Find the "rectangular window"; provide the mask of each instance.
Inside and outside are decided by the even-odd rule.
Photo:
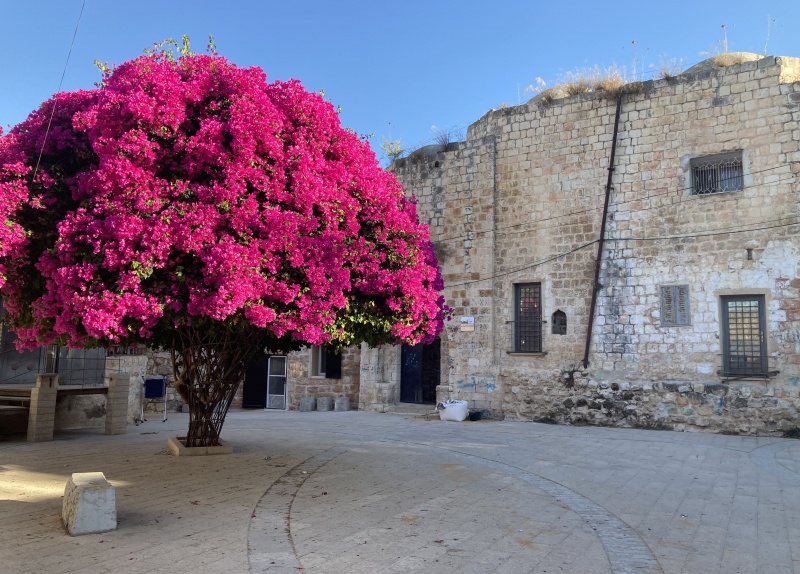
[[[765,336],[766,326],[764,308],[764,295],[738,295],[736,296],[722,296],[721,301],[721,320],[723,343],[723,376],[768,376]]]
[[[541,284],[537,283],[515,284],[515,311],[514,334],[514,352],[526,352],[537,353],[542,352],[542,322],[541,299]]]
[[[312,346],[311,351],[310,369],[309,372],[311,377],[324,377],[330,379],[337,379],[341,378],[341,354],[328,347],[329,346]]]
[[[691,159],[690,163],[692,175],[692,195],[706,195],[739,191],[743,190],[743,165],[741,152]]]
[[[686,326],[691,324],[689,293],[689,285],[660,286],[661,314],[661,326]]]
[[[327,356],[324,346],[313,346],[311,349],[311,354],[310,375],[317,377],[324,377],[326,372],[326,360]]]

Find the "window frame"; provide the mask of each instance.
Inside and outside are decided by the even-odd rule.
[[[689,285],[681,284],[683,285],[661,285],[659,288],[660,312],[660,326],[665,327],[676,327],[691,326],[691,314],[690,291]],[[672,300],[672,310],[668,309],[666,301],[669,296]],[[682,299],[684,304],[682,309],[680,304]],[[666,298],[664,294],[668,294]]]
[[[551,334],[558,335],[567,335],[567,317],[565,312],[558,308],[551,316]]]
[[[310,349],[309,372],[309,376],[315,378],[326,378],[326,361],[327,355],[325,346],[321,345],[313,345]]]
[[[514,318],[513,353],[539,354],[543,353],[543,337],[542,286],[542,282],[514,283]],[[522,314],[524,310],[522,306],[524,297],[533,297],[532,318],[523,319]],[[523,292],[528,289],[532,290],[531,296]],[[527,337],[532,337],[529,343]]]
[[[720,324],[722,343],[722,370],[720,374],[724,377],[746,378],[750,377],[759,378],[769,376],[766,322],[766,297],[762,294],[740,294],[738,295],[724,295],[720,297]],[[758,348],[758,355],[754,355],[752,351],[753,344],[746,341],[748,333],[752,337],[753,329],[744,324],[738,330],[741,340],[735,342],[736,348],[743,347],[742,351],[732,354],[731,330],[729,304],[737,301],[748,302],[755,302],[758,316],[757,334],[759,338],[757,342]],[[747,365],[749,358],[752,365],[754,357],[759,363],[756,368]],[[738,357],[738,363],[746,365],[740,368],[735,365],[734,357]]]
[[[335,350],[327,345],[316,345],[310,347],[309,368],[309,378],[342,379],[342,352]]]
[[[701,197],[744,191],[745,171],[744,155],[742,150],[737,151],[698,157],[690,159],[689,166],[691,186],[691,195]],[[726,170],[735,169],[731,166],[725,166],[726,163],[737,163],[739,173],[732,176],[724,174]],[[699,173],[701,169],[712,170],[704,174]],[[730,179],[731,183],[725,183]]]

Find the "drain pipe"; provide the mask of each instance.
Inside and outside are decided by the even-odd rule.
[[[595,316],[598,293],[601,287],[599,282],[608,211],[609,204],[612,187],[612,179],[613,175],[619,122],[621,110],[622,96],[621,93],[617,98],[616,112],[615,117],[611,153],[609,162],[607,183],[606,187],[604,207],[602,217],[600,234],[594,272],[594,277],[591,302],[587,327],[587,331],[584,355],[582,363],[584,368],[588,367],[593,325]]]

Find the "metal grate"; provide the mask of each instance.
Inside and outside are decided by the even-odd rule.
[[[723,376],[768,376],[768,371],[766,358],[765,337],[764,296],[731,296],[722,298],[723,356]]]
[[[77,384],[84,385],[102,385],[107,364],[107,354],[105,349],[71,349],[60,346],[58,353],[57,371],[59,375],[59,385]]]
[[[739,191],[743,189],[743,167],[741,154],[729,154],[724,156],[717,156],[709,158],[700,158],[691,162],[693,195],[704,195]]]
[[[29,351],[17,351],[14,342],[17,336],[0,323],[0,384],[35,384],[37,375],[45,373],[59,373],[59,385],[103,385],[106,366],[106,351],[102,349],[71,349],[54,345]]]
[[[542,352],[542,325],[541,302],[541,284],[537,283],[531,284],[520,284],[515,286],[516,309],[514,327],[514,352]]]

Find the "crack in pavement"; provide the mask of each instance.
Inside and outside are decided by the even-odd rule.
[[[302,571],[302,566],[297,555],[291,532],[291,509],[298,492],[308,478],[323,466],[349,450],[341,447],[333,447],[301,462],[276,480],[260,498],[251,516],[248,532],[248,561],[251,572],[277,574]]]

